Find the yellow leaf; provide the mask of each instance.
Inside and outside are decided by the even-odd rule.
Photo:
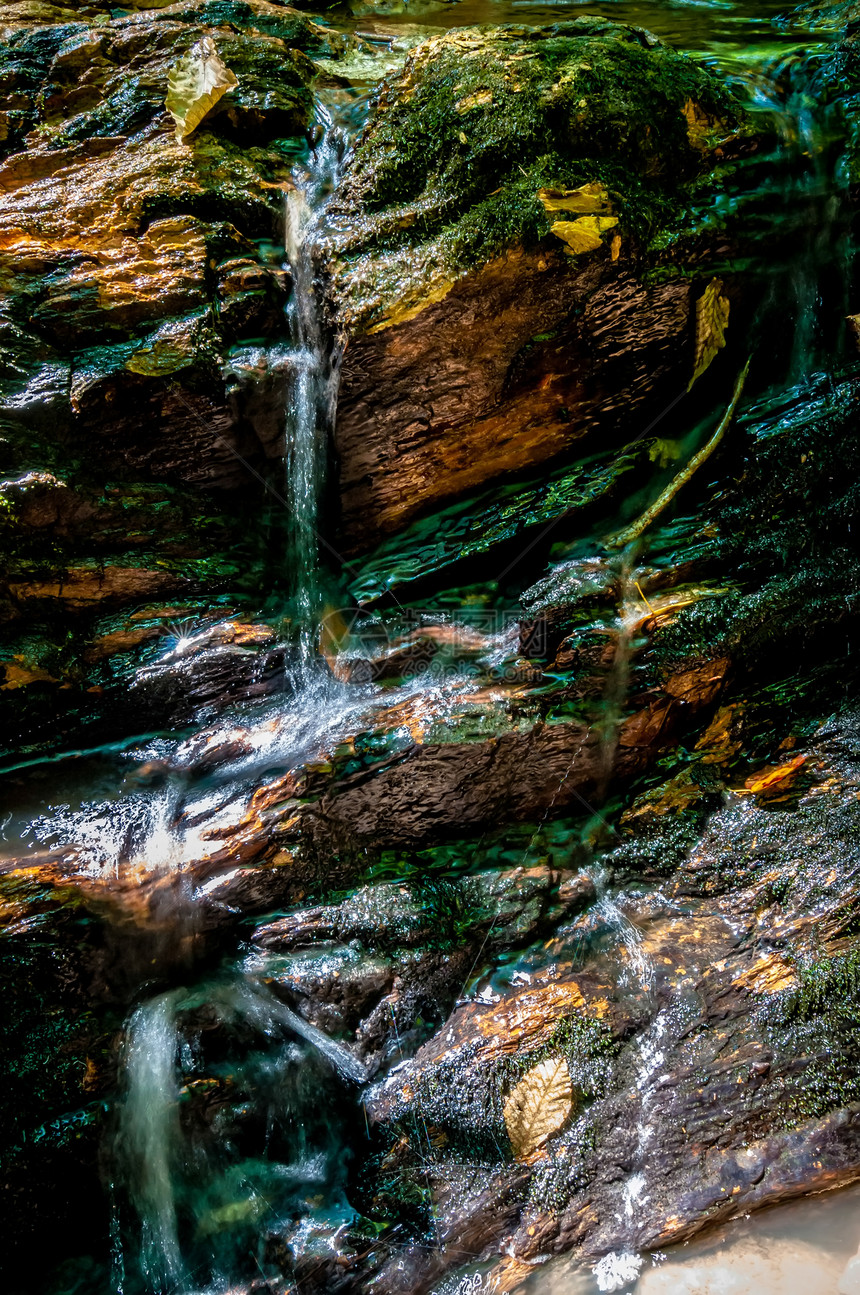
[[[592,214],[604,212],[611,212],[612,208],[608,192],[599,182],[589,182],[574,190],[548,189],[539,190],[538,197],[547,212],[567,212],[581,214]]]
[[[465,97],[455,103],[454,107],[456,112],[460,114],[464,113],[478,107],[486,107],[492,104],[493,100],[493,95],[491,90],[482,90]]]
[[[713,127],[712,118],[696,103],[688,98],[682,109],[687,125],[687,134],[691,147],[700,151],[706,151],[710,144],[710,139]]]
[[[613,262],[618,260],[620,254],[622,241],[620,235],[616,233],[611,240],[611,259]]]
[[[220,60],[212,37],[204,36],[169,69],[168,90],[165,105],[176,123],[176,139],[179,143],[195,129],[223,95],[238,85],[238,77]]]
[[[775,768],[768,768],[746,779],[744,789],[738,790],[737,794],[755,794],[765,791],[794,777],[807,759],[806,755],[801,754],[788,762]]]
[[[564,241],[574,254],[595,250],[602,245],[601,234],[618,223],[618,218],[609,216],[584,216],[574,221],[556,221],[551,227],[551,232]]]
[[[695,382],[708,368],[719,350],[725,346],[725,331],[728,323],[730,304],[728,298],[722,295],[722,281],[714,278],[696,304],[696,342],[694,372],[687,389],[689,390]]]
[[[511,1091],[504,1106],[503,1113],[507,1130],[515,1155],[521,1159],[530,1155],[562,1127],[571,1112],[573,1101],[570,1073],[564,1058],[551,1057],[533,1067]]]

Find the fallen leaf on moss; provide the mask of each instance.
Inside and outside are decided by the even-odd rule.
[[[482,90],[465,97],[455,103],[454,108],[459,115],[478,107],[485,107],[491,105],[493,101],[493,95],[491,90]]]
[[[570,1073],[564,1058],[550,1057],[529,1070],[509,1094],[503,1110],[506,1127],[515,1155],[521,1159],[530,1155],[562,1127],[571,1112],[573,1101]]]
[[[696,303],[696,341],[694,371],[688,387],[688,391],[695,382],[707,369],[720,349],[725,346],[725,331],[728,323],[730,304],[728,298],[722,295],[722,281],[714,278],[707,287],[703,295]]]
[[[238,78],[221,60],[211,37],[205,36],[170,68],[168,79],[168,90],[165,105],[175,122],[175,138],[180,143],[191,134],[223,96],[238,85]]]
[[[737,733],[739,729],[739,722],[744,708],[742,703],[735,703],[719,708],[707,729],[696,743],[695,750],[705,752],[701,763],[708,764],[720,764],[725,763],[742,750],[742,742]]]
[[[682,110],[687,126],[687,136],[691,147],[701,152],[714,151],[718,153],[722,146],[737,138],[737,132],[729,122],[709,114],[695,101],[688,99],[685,103]]]
[[[539,190],[538,197],[547,212],[565,212],[581,214],[594,214],[612,211],[610,197],[604,186],[597,182],[589,182],[574,190],[546,189]]]
[[[598,249],[602,245],[601,234],[618,223],[618,218],[609,216],[584,216],[574,221],[556,221],[551,227],[551,231],[564,242],[574,255]]]
[[[694,780],[691,770],[687,767],[666,783],[638,797],[629,808],[624,811],[620,822],[625,824],[638,818],[680,813],[705,799],[708,793]]]

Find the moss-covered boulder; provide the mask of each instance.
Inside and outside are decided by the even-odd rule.
[[[604,437],[676,395],[693,373],[695,340],[690,310],[721,247],[697,246],[695,273],[675,272],[679,241],[695,227],[694,207],[706,203],[729,152],[738,148],[744,112],[717,78],[646,31],[590,17],[542,28],[468,28],[435,37],[419,47],[379,96],[330,213],[328,264],[334,321],[347,337],[337,431],[345,532],[355,547],[398,528],[431,506],[490,480],[557,457],[589,433]]]

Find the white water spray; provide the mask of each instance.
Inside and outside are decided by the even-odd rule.
[[[141,1221],[141,1271],[153,1295],[165,1295],[183,1287],[185,1276],[180,1247],[174,1191],[174,1157],[181,1138],[178,1110],[177,1050],[178,1041],[174,995],[163,994],[138,1007],[129,1021],[125,1051],[127,1091],[121,1115],[121,1135],[124,1158],[130,1170],[129,1194]]]
[[[318,541],[319,502],[325,474],[328,434],[334,422],[337,401],[339,353],[326,334],[315,280],[314,247],[327,197],[337,184],[343,152],[343,138],[324,109],[320,109],[322,136],[309,164],[294,171],[295,189],[287,194],[285,214],[285,251],[291,269],[293,288],[289,317],[292,347],[289,388],[286,409],[286,494],[289,507],[289,549],[302,663],[310,661],[319,606]]]

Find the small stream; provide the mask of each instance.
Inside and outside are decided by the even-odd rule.
[[[32,1289],[56,1295],[226,1295],[235,1290],[282,1291],[277,1274],[316,1255],[329,1264],[339,1235],[354,1219],[350,1162],[366,1132],[361,1096],[369,1075],[354,1050],[300,1017],[271,990],[271,960],[239,939],[231,953],[176,965],[176,950],[197,931],[198,905],[208,889],[205,869],[185,874],[217,848],[210,831],[233,822],[255,785],[315,757],[401,703],[437,718],[457,709],[473,685],[466,669],[439,684],[418,679],[394,689],[334,677],[318,655],[320,618],[339,588],[335,562],[326,551],[323,500],[329,441],[336,411],[340,350],[321,320],[313,248],[349,146],[344,126],[322,106],[314,145],[286,198],[286,258],[292,277],[284,481],[290,516],[286,555],[300,651],[283,693],[242,716],[243,748],[214,770],[194,765],[193,734],[130,740],[118,748],[16,772],[4,811],[2,855],[73,845],[89,878],[107,884],[168,877],[177,881],[175,906],[161,914],[165,925],[128,996],[117,1087],[106,1122],[101,1164],[110,1234],[112,1254],[85,1277],[49,1277]],[[675,45],[708,59],[746,88],[753,111],[773,123],[774,154],[748,164],[752,191],[737,198],[767,214],[782,206],[793,229],[791,263],[773,266],[769,316],[789,320],[781,336],[771,338],[769,373],[756,375],[758,390],[797,382],[843,356],[851,250],[841,213],[847,180],[834,141],[839,125],[817,97],[817,61],[827,49],[826,33],[799,34],[777,2],[547,4],[544,0],[463,0],[448,6],[410,6],[358,15],[349,26],[395,40],[418,22],[423,30],[493,21],[541,23],[583,11],[644,24]],[[616,1289],[641,1295],[835,1295],[841,1271],[860,1243],[860,1189],[851,1187],[740,1221],[664,1256],[612,1255],[595,1268],[557,1259],[537,1267],[526,1288],[535,1295],[589,1295]],[[607,882],[598,854],[591,862],[597,887],[590,938],[601,941],[630,993],[652,1001],[654,972],[624,893]],[[605,735],[607,775],[625,702],[638,599],[627,558],[627,578],[616,621],[617,653],[596,720]],[[485,954],[470,976],[468,993],[489,993],[541,967],[543,942],[505,962]],[[659,1010],[640,1041],[641,1153],[648,1143],[648,1094],[661,1066]],[[619,1188],[619,1209],[634,1217],[643,1183],[636,1162]],[[478,1272],[439,1285],[443,1292],[489,1292],[493,1286]],[[235,718],[229,715],[204,729],[211,742],[234,740]],[[439,614],[468,625],[468,601],[452,608],[449,594]],[[541,848],[539,822],[520,859],[536,866]],[[569,552],[593,547],[593,537],[568,536]],[[682,437],[692,429],[672,426],[664,434]]]

